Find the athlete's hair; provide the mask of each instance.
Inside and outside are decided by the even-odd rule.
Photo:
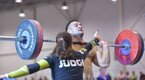
[[[53,51],[53,54],[55,54],[59,56],[60,58],[73,57],[73,54],[74,50],[72,48],[72,38],[71,34],[70,34],[66,32],[60,32],[62,33],[58,33],[56,37],[56,41],[57,45],[55,47]]]
[[[80,22],[77,20],[72,20],[68,22],[65,29],[66,33],[68,31],[68,27],[70,24],[71,23],[77,21],[75,22]]]

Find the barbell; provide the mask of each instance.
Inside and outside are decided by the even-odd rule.
[[[16,50],[18,55],[19,56],[23,59],[27,60],[30,59],[35,59],[39,54],[41,50],[44,41],[45,42],[57,42],[53,40],[48,40],[43,39],[43,33],[42,28],[39,22],[35,20],[29,19],[27,19],[23,21],[18,25],[18,28],[16,32],[16,36],[0,36],[0,40],[9,41],[14,41],[15,43]],[[142,56],[144,49],[144,42],[142,37],[137,31],[129,29],[128,29],[121,31],[117,37],[115,43],[113,44],[109,44],[109,47],[115,47],[115,54],[118,61],[122,64],[126,65],[130,64],[131,65],[135,64],[139,61]]]
[[[52,40],[44,40],[43,37],[43,33],[40,23],[38,21],[29,19],[27,19],[25,20],[19,24],[16,32],[16,36],[0,36],[0,40],[3,41],[1,40],[6,41],[14,41],[15,43],[16,50],[18,55],[23,59],[27,60],[28,59],[35,59],[39,54],[41,50],[43,43],[44,42],[56,42]]]
[[[117,37],[115,43],[113,44],[108,44],[109,47],[115,47],[114,51],[115,53],[115,55],[117,59],[121,64],[126,65],[132,65],[137,63],[141,58],[143,54],[144,50],[144,42],[142,37],[137,31],[129,29],[124,29],[126,30],[121,31]],[[87,42],[82,42],[84,43],[79,42],[75,42],[75,44],[87,44]],[[98,43],[97,45],[99,45]]]

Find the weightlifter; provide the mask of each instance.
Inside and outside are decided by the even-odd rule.
[[[53,51],[50,56],[48,56],[39,61],[35,63],[26,65],[15,71],[8,73],[4,75],[0,75],[0,79],[7,78],[15,78],[31,74],[43,69],[50,68],[52,73],[52,76],[53,80],[83,80],[83,61],[86,57],[87,53],[95,46],[98,44],[99,40],[100,40],[98,36],[94,37],[96,38],[94,39],[85,45],[85,47],[80,49],[79,51],[74,51],[72,47],[72,37],[69,33],[65,32],[60,32],[56,37],[56,41],[57,43]]]
[[[84,62],[84,80],[94,80],[92,68],[92,61],[96,66],[103,67],[108,67],[110,63],[110,53],[109,48],[107,43],[103,41],[100,41],[101,45],[99,46],[95,46],[89,53],[86,58]],[[81,23],[77,20],[73,20],[69,22],[66,27],[66,31],[72,35],[73,45],[73,49],[76,51],[80,50],[80,49],[86,45],[86,43],[83,39],[84,32],[83,31]]]

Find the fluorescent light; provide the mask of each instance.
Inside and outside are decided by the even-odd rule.
[[[62,6],[62,10],[67,10],[68,8],[68,6]]]
[[[22,0],[15,0],[16,3],[22,3]]]
[[[63,2],[62,6],[62,10],[67,10],[68,8],[67,3],[65,2]]]
[[[19,13],[19,17],[23,17],[22,18],[26,16],[25,13]]]
[[[26,15],[23,10],[24,9],[21,9],[19,15],[19,17],[23,17],[21,18],[26,17]]]
[[[110,0],[113,2],[117,2],[117,0]]]

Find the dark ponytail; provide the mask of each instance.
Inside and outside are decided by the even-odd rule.
[[[56,40],[57,44],[53,51],[53,54],[55,54],[59,56],[60,58],[73,57],[73,52],[74,52],[72,48],[72,38],[70,34],[66,32],[62,32],[60,33],[56,36]]]

